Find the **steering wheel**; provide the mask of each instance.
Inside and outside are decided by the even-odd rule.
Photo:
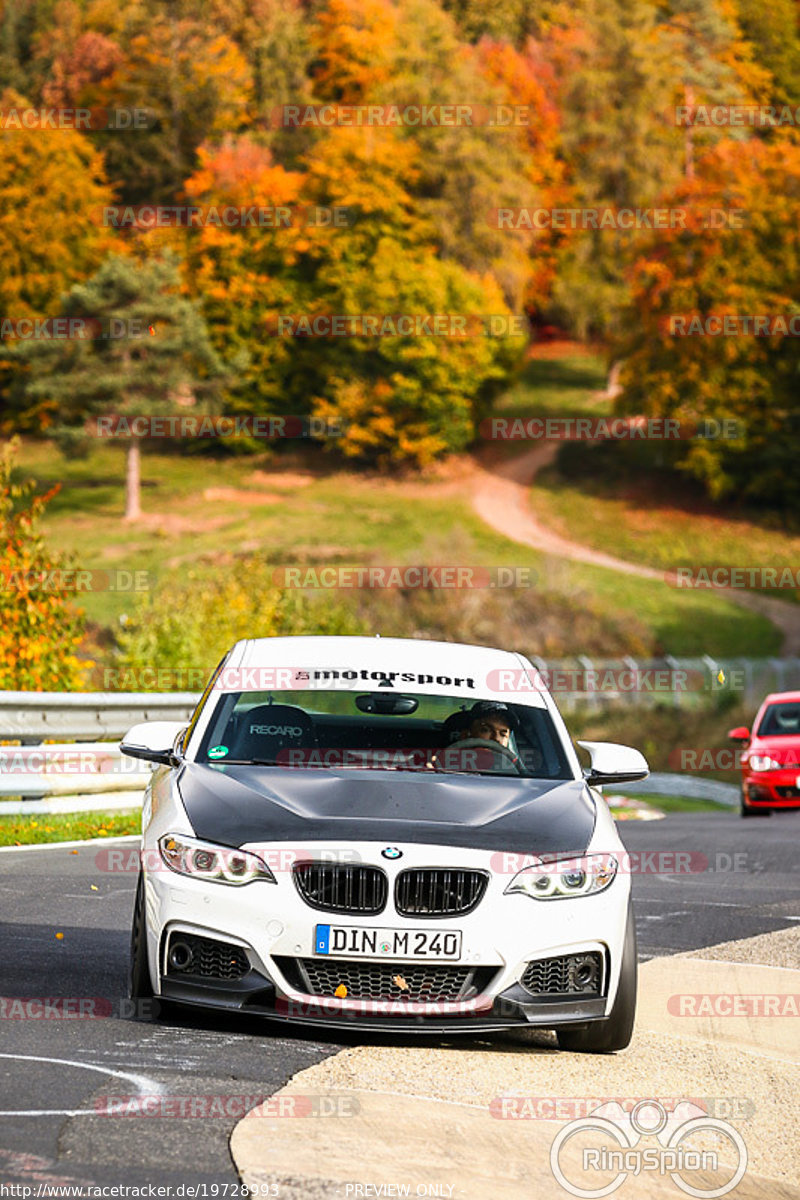
[[[515,768],[518,774],[521,774],[519,759],[510,748],[491,739],[475,738],[468,738],[451,743],[445,748],[445,752],[449,751],[476,748],[488,749],[505,756]],[[433,761],[436,771],[444,771],[449,769],[440,764],[438,757],[434,757]]]

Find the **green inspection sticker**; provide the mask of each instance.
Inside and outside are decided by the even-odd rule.
[[[208,752],[208,757],[213,759],[225,757],[229,752],[229,748],[223,745],[219,745],[210,748]]]

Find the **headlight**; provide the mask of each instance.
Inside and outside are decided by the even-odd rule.
[[[233,885],[243,885],[259,879],[272,883],[277,882],[272,872],[265,862],[256,854],[231,847],[219,846],[181,835],[168,835],[161,836],[158,843],[162,859],[169,868],[177,873],[207,881]]]
[[[756,754],[749,757],[749,766],[756,772],[778,770],[782,769],[782,764],[769,756]]]
[[[599,854],[586,857],[537,862],[519,871],[505,888],[505,894],[522,893],[537,900],[554,900],[596,894],[604,890],[614,881],[618,868],[617,860],[612,855]]]

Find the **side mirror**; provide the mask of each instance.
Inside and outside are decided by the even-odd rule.
[[[733,729],[728,732],[727,737],[730,740],[738,742],[746,742],[750,740],[750,730],[746,727],[742,726]]]
[[[120,751],[128,756],[165,765],[176,766],[181,760],[181,755],[173,748],[178,736],[185,731],[186,725],[182,722],[163,722],[157,721],[137,724],[128,731],[120,743]]]
[[[613,743],[580,741],[577,744],[589,751],[591,758],[591,768],[584,771],[585,782],[592,786],[630,782],[646,778],[649,773],[649,766],[643,755],[637,749]]]

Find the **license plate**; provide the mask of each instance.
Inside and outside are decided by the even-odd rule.
[[[457,960],[461,957],[461,931],[390,929],[317,924],[315,934],[315,954],[322,955],[352,957],[384,957],[388,959],[417,959],[421,958]]]

